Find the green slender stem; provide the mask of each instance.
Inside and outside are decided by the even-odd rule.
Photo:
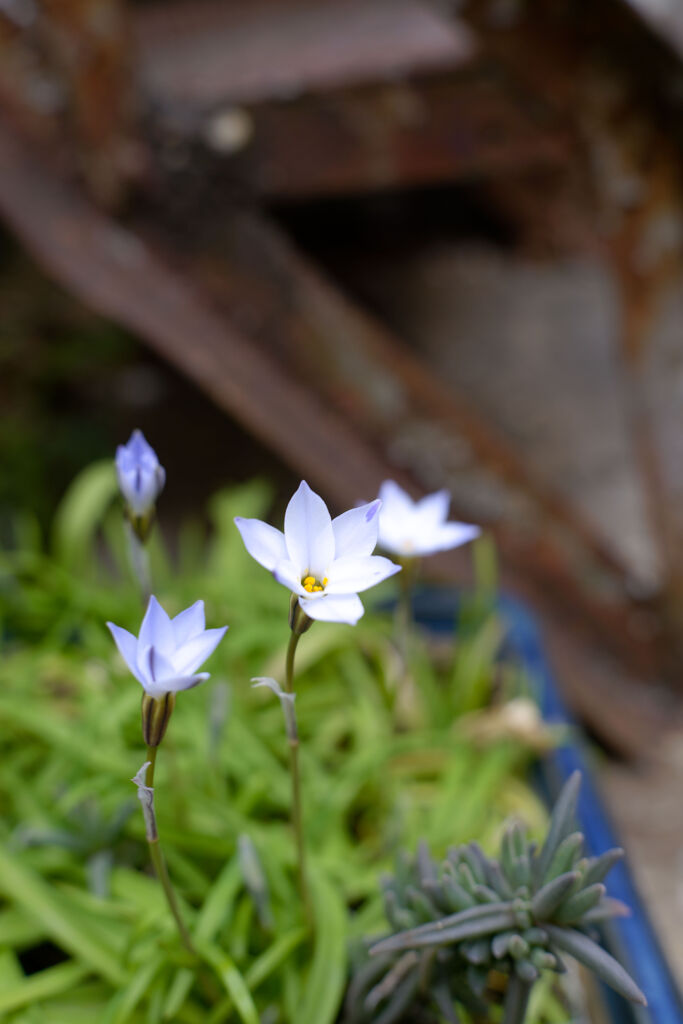
[[[172,914],[175,920],[184,946],[193,956],[197,956],[191,937],[183,921],[175,892],[171,882],[165,860],[161,848],[158,836],[153,839],[148,839],[151,859],[156,873],[162,887]],[[146,787],[153,788],[156,759],[158,747],[147,746],[147,758],[149,762],[146,773]]]
[[[526,1016],[532,985],[513,974],[509,981],[505,1000],[504,1015],[502,1024],[524,1024]]]
[[[305,847],[303,829],[300,773],[299,766],[299,742],[298,737],[288,737],[290,756],[290,772],[292,788],[292,823],[296,842],[300,893],[308,922],[312,923],[312,907],[307,878]],[[292,631],[290,637],[286,658],[285,687],[287,693],[293,693],[294,663],[296,650],[300,634]]]
[[[128,542],[130,558],[134,573],[139,586],[143,607],[147,606],[151,593],[151,576],[148,551],[144,543],[138,536],[130,522],[126,522],[126,531]]]
[[[408,661],[408,643],[413,626],[412,603],[412,597],[419,569],[419,559],[412,557],[406,557],[399,560],[403,570],[398,574],[399,592],[396,608],[395,621],[396,641],[404,664],[404,668],[407,673]]]
[[[421,703],[417,685],[411,666],[411,644],[414,638],[414,626],[412,610],[412,596],[419,571],[420,561],[415,557],[407,557],[400,559],[402,570],[398,577],[399,589],[395,612],[395,642],[399,656],[400,666],[394,711],[396,723],[399,728],[414,727],[421,719]]]

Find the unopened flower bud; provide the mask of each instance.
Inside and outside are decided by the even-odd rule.
[[[140,540],[144,542],[149,532],[154,516],[155,503],[165,484],[165,471],[161,465],[153,448],[149,445],[141,431],[135,429],[127,444],[118,447],[115,462],[119,487],[126,503],[126,512],[132,526]]]
[[[164,736],[172,713],[175,706],[175,693],[170,692],[157,699],[147,694],[143,694],[141,707],[143,739],[148,747],[155,747],[160,744]]]

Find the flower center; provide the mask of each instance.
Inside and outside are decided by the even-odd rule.
[[[328,578],[324,577],[321,581],[311,575],[307,575],[302,578],[302,584],[305,590],[309,593],[318,593],[323,591],[328,582]]]

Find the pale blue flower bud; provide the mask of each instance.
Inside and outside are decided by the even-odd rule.
[[[154,450],[149,444],[140,430],[134,430],[126,445],[120,445],[117,449],[115,462],[119,486],[131,516],[138,519],[143,519],[149,516],[165,483],[165,471],[161,465]]]

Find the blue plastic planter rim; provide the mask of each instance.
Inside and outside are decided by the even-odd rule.
[[[649,918],[626,863],[622,861],[613,868],[608,879],[608,893],[631,907],[631,916],[613,921],[606,936],[611,949],[633,976],[648,999],[648,1008],[634,1007],[607,988],[605,992],[614,1024],[683,1024],[683,1004]],[[554,797],[571,774],[578,769],[583,777],[578,808],[579,824],[585,835],[588,849],[594,856],[621,844],[596,787],[584,744],[576,741],[577,731],[574,727],[570,733],[572,741],[553,750],[544,760],[542,774],[549,798]],[[507,628],[505,643],[506,653],[516,656],[524,666],[534,688],[545,720],[553,724],[576,725],[563,702],[545,656],[539,629],[531,612],[517,600],[503,596],[496,605]],[[460,601],[456,591],[440,588],[425,588],[417,592],[414,602],[414,612],[417,619],[435,633],[452,632]]]

